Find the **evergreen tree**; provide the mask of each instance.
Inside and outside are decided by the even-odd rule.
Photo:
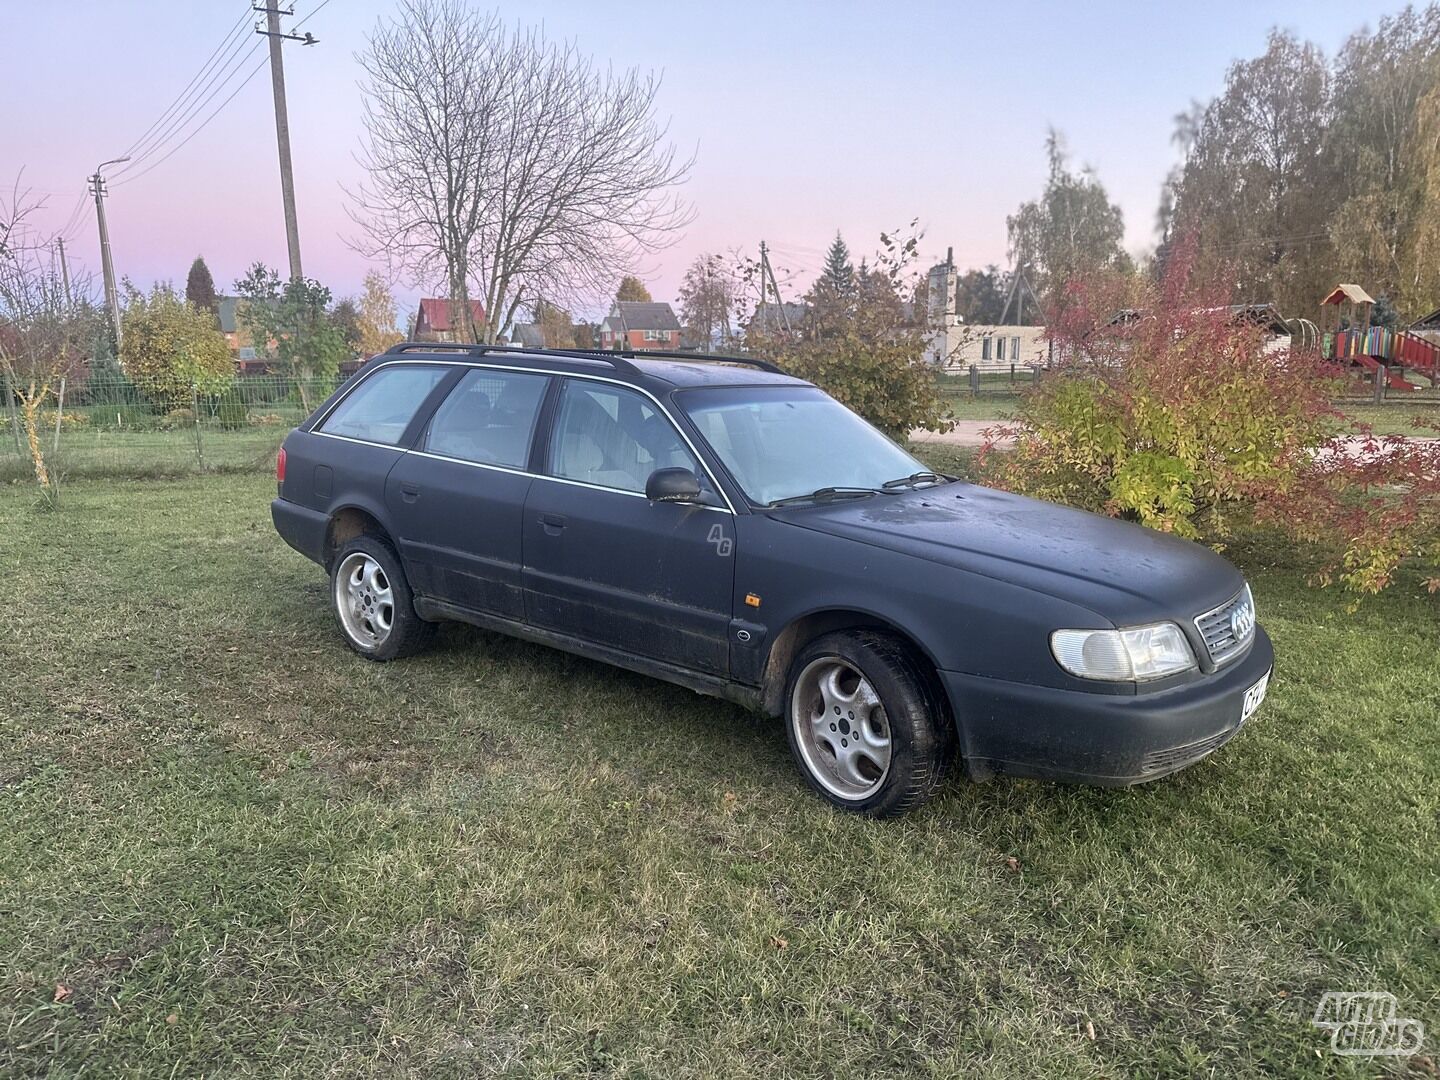
[[[834,296],[843,297],[853,294],[856,280],[856,274],[847,246],[838,230],[835,238],[827,253],[824,267],[818,285],[826,292]]]
[[[212,275],[202,256],[197,257],[192,264],[187,275],[185,298],[190,304],[200,310],[218,314],[218,300]]]
[[[824,267],[806,297],[813,333],[822,337],[832,334],[845,324],[853,313],[857,296],[857,276],[846,244],[838,232],[827,253]]]

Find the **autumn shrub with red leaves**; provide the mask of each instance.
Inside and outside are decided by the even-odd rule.
[[[1282,528],[1298,542],[1311,545],[1327,568],[1318,577],[1370,592],[1386,587],[1402,559],[1440,556],[1440,444],[1372,436],[1332,406],[1344,374],[1313,351],[1268,347],[1263,327],[1234,309],[1224,291],[1193,280],[1184,244],[1160,284],[1104,279],[1069,283],[1051,311],[1047,328],[1056,361],[1023,400],[1014,422],[993,428],[982,461],[988,483],[1122,518],[1220,547],[1237,528],[1259,522]],[[999,440],[1014,440],[1013,452],[993,453]]]

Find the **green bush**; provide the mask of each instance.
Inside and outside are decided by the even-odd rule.
[[[1318,451],[1343,425],[1330,403],[1335,373],[1314,354],[1268,350],[1258,327],[1233,315],[1224,299],[1181,280],[1146,287],[1141,306],[1114,317],[1122,299],[1113,290],[1124,286],[1133,297],[1134,283],[1072,285],[1048,323],[1060,363],[1022,398],[1016,423],[1000,429],[1015,439],[1015,452],[988,461],[989,477],[1005,487],[1132,520],[1183,537],[1217,539],[1229,534],[1234,513],[1249,515],[1264,502],[1282,499],[1295,488]]]
[[[215,411],[221,428],[225,430],[235,430],[246,427],[248,422],[248,410],[246,405],[237,390],[233,389],[220,398]]]

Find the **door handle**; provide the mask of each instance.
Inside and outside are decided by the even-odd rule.
[[[418,498],[420,493],[418,488],[407,484],[400,484],[400,491],[402,500],[407,503],[414,503]]]
[[[562,515],[548,512],[539,514],[539,521],[547,534],[552,535],[558,535],[564,530],[566,523],[566,518]]]

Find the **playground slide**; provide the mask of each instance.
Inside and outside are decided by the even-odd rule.
[[[1391,389],[1413,391],[1420,389],[1418,385],[1407,380],[1400,375],[1387,369],[1386,383]],[[1360,354],[1352,358],[1368,371],[1372,371],[1383,366],[1376,358],[1368,355]]]

